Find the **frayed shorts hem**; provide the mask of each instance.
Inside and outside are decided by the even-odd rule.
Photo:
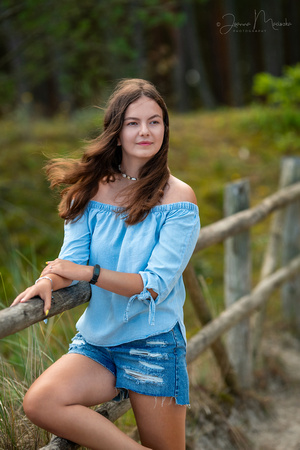
[[[171,402],[174,398],[176,405],[180,406],[184,406],[188,408],[190,408],[190,404],[188,403],[186,404],[178,403],[176,397],[174,396],[160,396],[153,394],[146,393],[136,390],[130,389],[130,390],[123,387],[120,387],[116,386],[116,389],[121,392],[114,398],[113,397],[112,401],[119,402],[124,400],[130,398],[130,392],[133,392],[140,395],[146,395],[150,397],[152,397],[156,399],[156,404],[158,399],[162,399],[161,400],[162,407],[166,401],[166,399],[170,399],[169,402]]]

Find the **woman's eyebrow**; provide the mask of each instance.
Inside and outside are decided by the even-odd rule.
[[[140,118],[132,117],[127,117],[123,119],[126,120],[133,120],[137,121],[141,119]],[[153,119],[157,117],[159,118],[163,118],[158,114],[156,114],[152,116],[147,119],[148,120],[149,120]]]

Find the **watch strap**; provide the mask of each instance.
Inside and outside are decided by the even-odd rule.
[[[92,279],[88,282],[93,285],[97,283],[100,273],[100,266],[97,264],[94,266]]]

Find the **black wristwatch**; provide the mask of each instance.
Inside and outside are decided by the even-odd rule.
[[[97,263],[94,267],[93,273],[93,277],[92,278],[89,282],[89,283],[94,285],[95,284],[97,283],[100,273],[100,267]]]

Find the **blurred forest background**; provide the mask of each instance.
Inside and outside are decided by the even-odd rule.
[[[244,177],[250,178],[252,205],[277,190],[281,157],[300,155],[300,2],[296,0],[125,0],[0,0],[0,308],[8,306],[15,295],[34,281],[47,261],[57,256],[63,239],[63,225],[57,214],[58,196],[51,193],[43,169],[48,158],[60,156],[80,156],[85,141],[101,132],[103,107],[117,80],[127,77],[143,77],[153,82],[165,98],[170,111],[171,126],[169,163],[172,173],[191,185],[197,194],[202,227],[223,217],[223,191],[226,183]],[[47,435],[29,424],[22,412],[22,398],[29,385],[48,365],[64,353],[75,331],[75,324],[84,307],[80,307],[49,320],[47,326],[43,322],[2,340],[0,346],[0,449],[36,449],[47,441]],[[193,261],[213,316],[223,310],[223,246],[217,245],[194,256]],[[258,279],[261,262],[268,238],[269,220],[252,230],[253,270],[253,286]],[[196,377],[199,384],[222,390],[222,381],[205,353],[201,358],[201,369]],[[188,338],[199,330],[200,324],[188,299],[184,307]],[[282,322],[278,301],[270,304],[273,321]],[[122,420],[121,427],[131,427],[134,421],[129,413]]]
[[[38,114],[52,115],[61,112],[67,113],[86,105],[97,103],[106,97],[116,79],[127,77],[147,78],[154,82],[167,100],[170,107],[183,112],[198,107],[213,108],[220,105],[240,106],[251,102],[253,76],[259,72],[266,72],[276,76],[281,75],[284,65],[293,65],[300,61],[299,31],[300,25],[300,3],[295,0],[246,0],[242,2],[235,0],[113,0],[108,3],[102,0],[86,0],[80,3],[73,0],[0,0],[0,112],[4,114],[21,105]]]

